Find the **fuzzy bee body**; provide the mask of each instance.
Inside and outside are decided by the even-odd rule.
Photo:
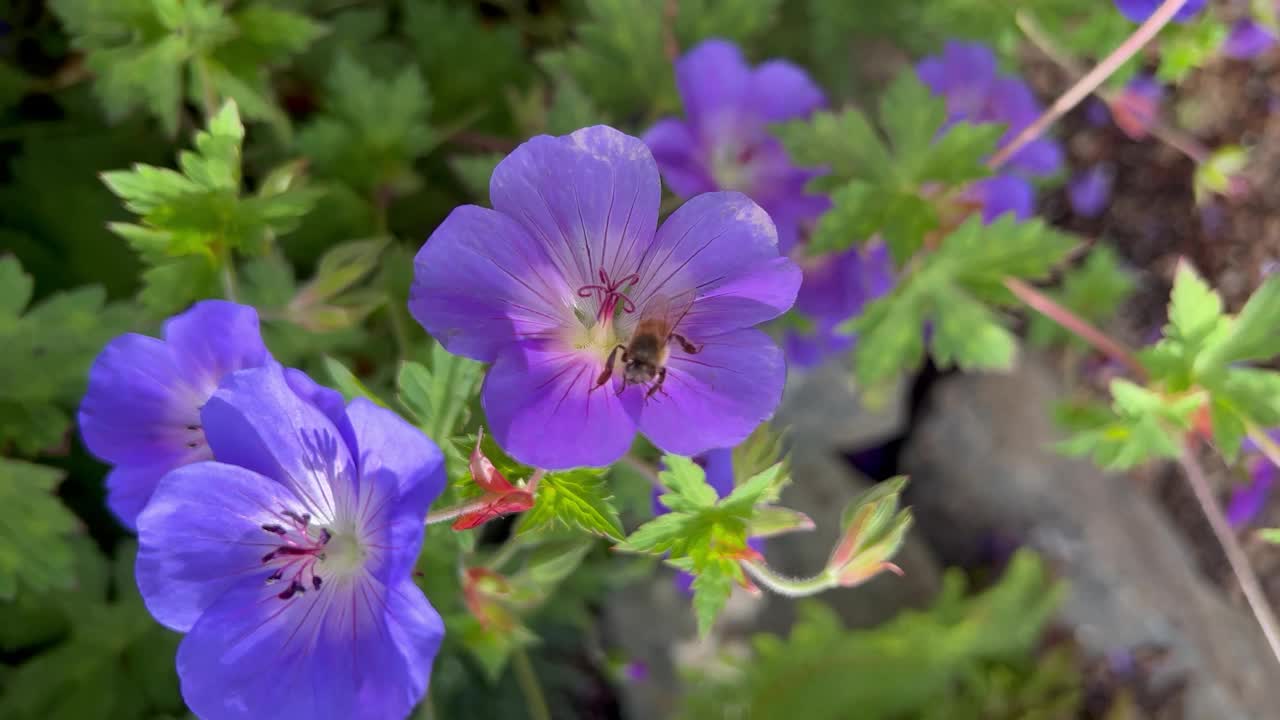
[[[623,384],[618,393],[623,392],[628,385],[648,385],[646,399],[661,391],[667,372],[666,364],[670,356],[669,342],[675,340],[687,354],[696,354],[701,349],[676,332],[679,323],[688,311],[692,299],[691,295],[678,302],[667,298],[656,298],[647,304],[628,342],[615,346],[608,356],[604,369],[599,376],[593,389],[604,385],[612,377],[615,363],[621,351]]]

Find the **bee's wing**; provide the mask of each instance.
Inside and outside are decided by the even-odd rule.
[[[696,291],[691,289],[686,291],[672,295],[656,295],[647,302],[641,312],[640,321],[659,321],[667,333],[674,332],[691,307],[696,296]]]

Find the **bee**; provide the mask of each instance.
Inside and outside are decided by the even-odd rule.
[[[622,375],[623,383],[617,394],[623,393],[628,385],[649,385],[645,399],[659,392],[666,394],[662,389],[667,373],[666,364],[670,355],[669,343],[675,340],[686,354],[696,354],[702,350],[676,331],[692,304],[694,293],[690,291],[673,297],[656,296],[646,303],[627,344],[617,344],[609,354],[604,368],[592,389],[600,388],[611,379],[619,351],[623,368]]]

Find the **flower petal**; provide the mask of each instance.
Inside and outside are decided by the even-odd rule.
[[[335,489],[340,493],[353,492],[348,486],[357,481],[354,462],[338,428],[317,408],[296,395],[286,382],[281,366],[274,364],[233,373],[224,380],[222,386],[210,399],[201,413],[207,439],[217,460],[250,469],[285,485],[307,505],[308,511],[320,518],[331,520],[336,517]]]
[[[678,89],[684,104],[686,116],[698,137],[708,141],[724,133],[732,133],[737,129],[733,126],[742,120],[742,108],[751,80],[752,72],[741,52],[735,44],[722,39],[709,39],[688,51],[676,63],[675,70]]]
[[[522,463],[548,469],[607,465],[627,453],[636,432],[632,409],[638,402],[638,395],[628,392],[619,397],[609,386],[592,390],[604,366],[603,360],[581,351],[563,351],[526,343],[512,347],[500,355],[490,370],[484,384],[482,399],[489,426],[497,443]]]
[[[225,375],[244,368],[260,366],[270,361],[271,357],[262,340],[258,315],[255,308],[221,300],[206,300],[195,304],[187,311],[168,320],[163,327],[166,341],[172,348],[179,372],[191,384],[205,388],[211,394]]]
[[[147,504],[160,481],[168,472],[178,466],[185,465],[185,461],[164,460],[151,464],[126,464],[117,466],[108,473],[106,479],[108,507],[124,526],[132,530],[136,530],[137,517]],[[206,456],[198,459],[204,460],[212,457],[205,447]]]
[[[755,427],[772,416],[781,398],[786,371],[781,350],[765,333],[752,329],[744,329],[717,336],[706,341],[696,355],[688,355],[678,346],[672,347],[663,388],[667,395],[655,394],[640,410],[640,430],[656,445],[665,451],[685,455],[693,455],[717,448],[731,447],[745,439]]]
[[[977,182],[966,193],[982,205],[982,213],[984,221],[989,223],[1006,213],[1013,213],[1016,218],[1023,219],[1030,217],[1034,210],[1035,199],[1034,188],[1025,180],[1015,175],[1007,174],[990,177]]]
[[[576,287],[570,288],[543,240],[537,240],[515,220],[505,214],[476,206],[463,206],[454,210],[430,237],[414,259],[414,277],[408,306],[413,317],[450,352],[491,363],[501,348],[522,337],[536,337],[573,320],[572,304]]]
[[[687,124],[675,119],[665,119],[657,123],[644,134],[643,139],[651,151],[665,181],[674,194],[683,198],[688,198],[701,193],[714,191],[718,188],[707,167],[706,151],[698,143]]]
[[[808,116],[826,103],[824,95],[805,70],[788,61],[775,60],[760,64],[752,71],[744,103],[748,109],[766,122],[776,122]]]
[[[221,463],[203,462],[180,467],[165,476],[138,519],[139,548],[135,572],[140,593],[149,611],[162,625],[180,631],[190,630],[201,614],[230,588],[238,584],[263,585],[271,570],[262,563],[262,556],[280,544],[276,536],[264,530],[261,525],[280,522],[277,510],[299,508],[301,504],[284,486],[247,469]]]
[[[572,290],[601,282],[599,272],[603,267],[615,281],[630,273],[651,242],[657,221],[661,188],[655,159],[642,141],[606,126],[593,126],[562,137],[537,136],[522,144],[496,167],[491,179],[490,194],[494,208],[522,225],[547,252]],[[448,266],[441,271],[457,274],[457,269]]]
[[[674,212],[660,229],[641,271],[634,295],[641,316],[646,303],[658,296],[677,297],[693,289],[697,296],[678,328],[693,338],[755,325],[783,314],[792,305],[801,281],[800,269],[791,261],[779,256],[774,226],[766,212],[744,195],[735,191],[701,194]],[[633,323],[635,317],[623,318]]]
[[[285,380],[291,390],[300,398],[319,409],[339,430],[348,448],[355,448],[357,445],[350,420],[347,416],[345,398],[337,391],[319,384],[303,371],[293,368],[284,368]]]
[[[194,713],[207,720],[252,720],[284,714],[316,720],[380,720],[405,717],[426,693],[431,666],[443,635],[443,623],[414,585],[406,579],[389,588],[367,577],[348,586],[326,588],[283,601],[266,594],[271,591],[246,584],[227,593],[201,617],[178,649],[177,664],[184,698]]]

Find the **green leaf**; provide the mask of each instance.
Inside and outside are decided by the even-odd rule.
[[[663,457],[664,468],[659,474],[659,479],[670,492],[662,496],[662,501],[669,509],[679,511],[694,510],[713,506],[718,500],[717,491],[706,482],[704,469],[690,458],[668,454]]]
[[[300,131],[297,141],[298,150],[311,159],[318,172],[342,181],[369,197],[378,192],[407,193],[417,188],[420,181],[413,168],[414,163],[437,145],[440,139],[427,123],[432,101],[417,66],[404,67],[395,77],[380,78],[349,55],[343,54],[338,59],[329,78],[325,111]]]
[[[1194,178],[1194,188],[1197,204],[1203,204],[1214,195],[1228,195],[1232,194],[1234,180],[1246,167],[1249,161],[1248,150],[1239,146],[1226,146],[1216,150],[1197,167]]]
[[[1187,262],[1179,263],[1176,274],[1169,307],[1170,328],[1165,333],[1191,348],[1199,348],[1224,322],[1221,298],[1195,271]]]
[[[976,124],[957,122],[930,145],[922,146],[924,154],[910,175],[918,182],[933,182],[956,185],[984,178],[991,174],[984,161],[994,152],[1005,129],[1003,125],[990,123]]]
[[[864,386],[873,386],[918,366],[922,362],[924,351],[924,324],[928,315],[927,297],[908,286],[900,286],[891,293],[870,303],[851,324],[859,337],[854,352],[854,364],[857,381]]]
[[[1264,541],[1273,544],[1280,544],[1280,528],[1270,528],[1266,529],[1261,529],[1256,532],[1257,536]]]
[[[677,7],[676,32],[681,48],[690,48],[707,38],[724,38],[743,45],[774,28],[778,14],[783,4],[782,0],[683,0]]]
[[[795,120],[773,126],[774,132],[797,165],[804,167],[828,167],[831,175],[841,180],[863,180],[874,186],[890,181],[895,177],[894,159],[878,132],[865,115],[857,110],[847,109],[842,111],[819,111],[806,120]]]
[[[384,408],[389,406],[371,391],[340,361],[330,356],[323,356],[323,363],[332,383],[348,401],[357,398],[364,398]]]
[[[783,488],[791,481],[786,464],[780,462],[758,473],[743,483],[736,486],[731,493],[719,502],[720,510],[746,517],[752,516],[755,505],[776,502]]]
[[[930,344],[931,354],[941,367],[955,366],[963,370],[1012,370],[1017,353],[1017,340],[1009,330],[1005,328],[991,310],[964,291],[938,291],[935,295],[935,322]]]
[[[61,503],[53,492],[63,476],[59,470],[40,465],[0,458],[0,600],[12,600],[20,586],[36,592],[70,588],[74,581],[72,552],[66,537],[78,528],[78,520]]]
[[[1198,370],[1210,369],[1241,361],[1266,361],[1280,353],[1280,276],[1272,275],[1255,291],[1232,324],[1230,334],[1206,350],[1196,363]],[[1207,300],[1206,305],[1212,306],[1212,300]]]
[[[944,273],[947,278],[985,302],[1012,305],[1013,297],[1003,285],[1006,278],[1036,279],[1044,277],[1076,247],[1076,240],[1070,236],[1053,229],[1038,218],[1020,223],[1009,213],[989,224],[984,224],[980,217],[971,217],[942,241],[940,249],[926,261],[925,267]]]
[[[735,482],[735,486],[741,485],[779,463],[788,463],[788,454],[784,449],[783,434],[775,430],[770,423],[765,422],[759,425],[746,440],[736,446],[732,452],[732,464]]]
[[[540,481],[535,494],[535,505],[523,515],[517,534],[522,535],[535,532],[544,532],[558,527],[576,529],[618,540],[625,535],[616,511],[610,503],[611,496],[601,471],[593,469],[579,469],[569,471],[548,473]]]
[[[931,146],[939,130],[947,120],[946,102],[943,98],[932,93],[918,78],[914,72],[909,71],[899,73],[895,80],[880,98],[879,109],[879,120],[889,138],[896,161],[896,171],[904,180],[920,180],[919,174],[932,150]]]
[[[699,635],[704,638],[708,635],[716,619],[726,604],[732,590],[733,577],[728,572],[703,572],[696,576],[692,584],[693,596],[693,604]]]
[[[442,442],[460,432],[468,420],[468,410],[483,373],[483,365],[467,358],[450,354],[442,346],[435,344],[432,348],[432,369],[412,361],[402,364],[398,377],[399,396],[425,433],[438,442]]]
[[[1066,454],[1078,456],[1091,455],[1096,463],[1107,469],[1125,470],[1153,459],[1178,457],[1182,450],[1182,436],[1191,426],[1192,415],[1206,402],[1203,393],[1174,398],[1167,398],[1126,380],[1116,378],[1110,385],[1114,403],[1110,409],[1092,406],[1062,408],[1057,411],[1058,421],[1075,431],[1074,435],[1057,446]]]
[[[473,199],[482,202],[487,202],[489,197],[489,187],[490,179],[496,166],[506,156],[502,152],[476,155],[455,155],[449,158],[449,164],[454,173]]]
[[[1228,28],[1209,13],[1203,13],[1196,21],[1180,25],[1170,25],[1161,40],[1160,64],[1156,76],[1163,83],[1177,84],[1193,70],[1202,66],[1215,57],[1228,34]]]
[[[1215,447],[1228,463],[1235,463],[1239,456],[1243,441],[1247,434],[1247,428],[1241,417],[1241,413],[1224,398],[1215,393],[1211,398],[1209,407]]]
[[[1132,273],[1121,267],[1116,253],[1109,246],[1100,244],[1093,248],[1078,269],[1065,274],[1060,289],[1042,291],[1047,295],[1082,318],[1094,324],[1099,324],[1107,320],[1134,291],[1134,279]],[[1048,318],[1036,313],[1029,318],[1028,338],[1032,343],[1042,346],[1065,342],[1084,347],[1084,342]]]

